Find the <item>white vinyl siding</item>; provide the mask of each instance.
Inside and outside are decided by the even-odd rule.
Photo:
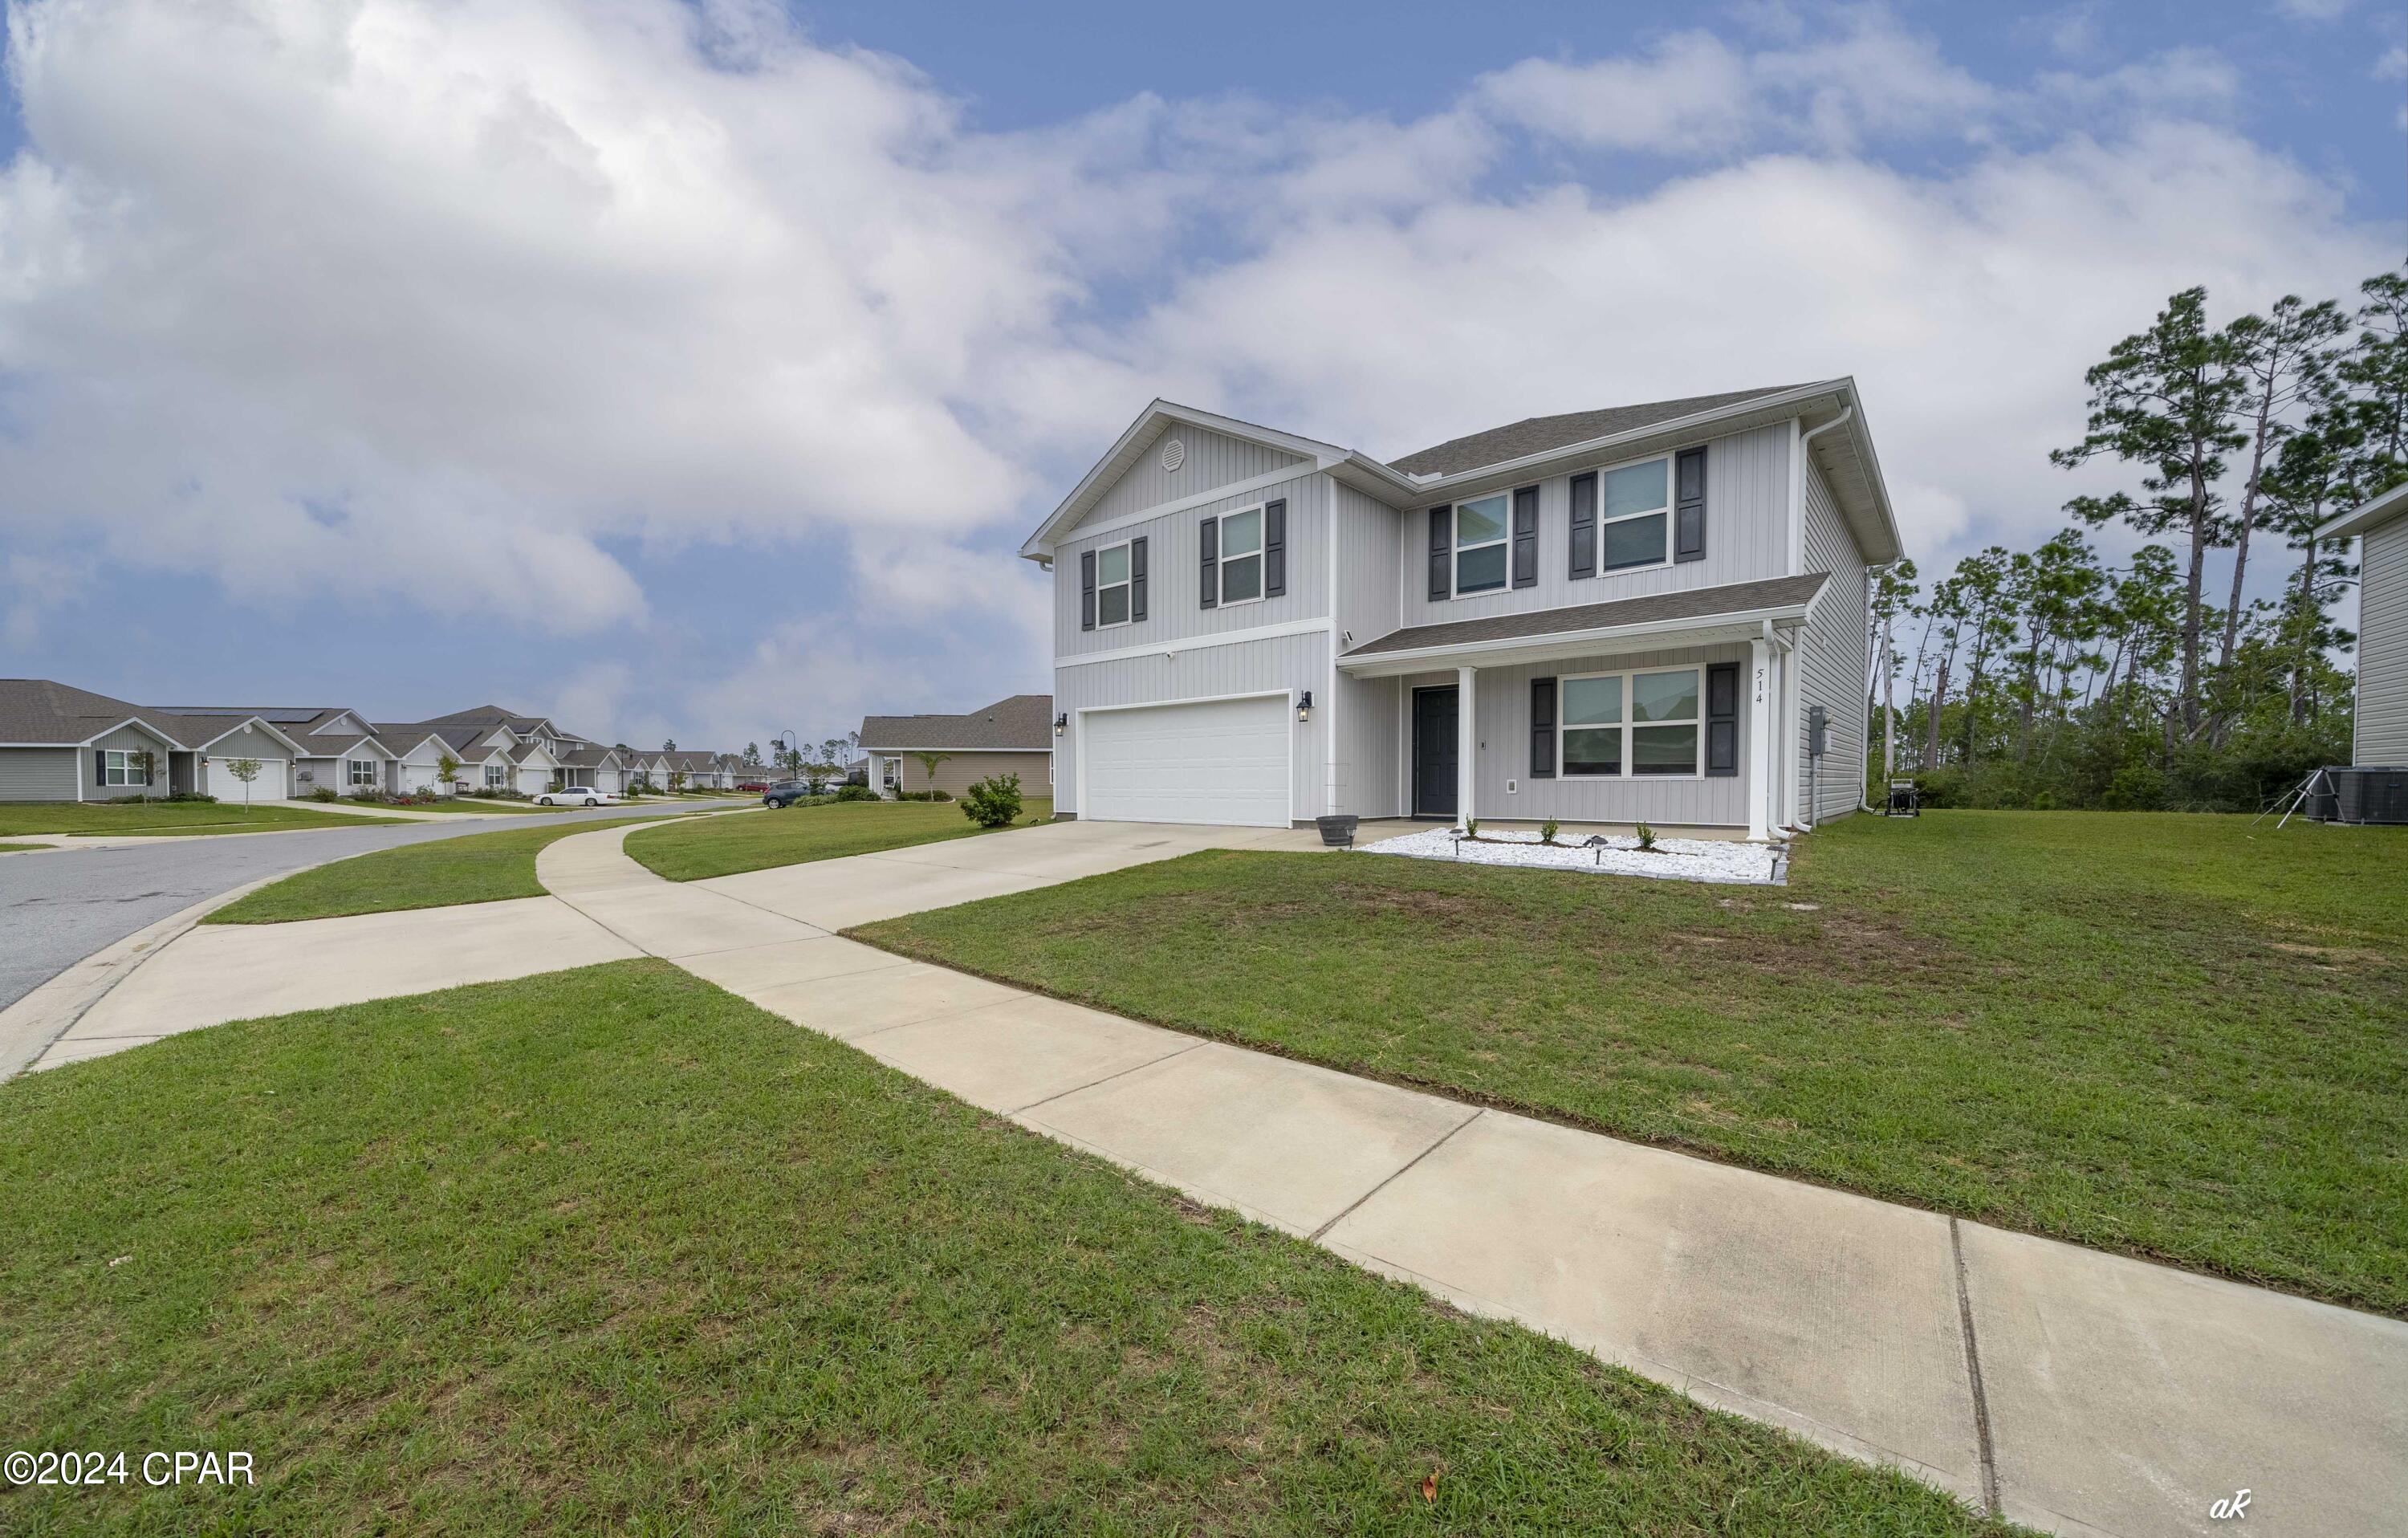
[[[1813,822],[1827,821],[1856,810],[1862,796],[1865,767],[1866,678],[1869,668],[1867,571],[1857,547],[1840,517],[1819,467],[1809,462],[1802,479],[1804,501],[1803,560],[1805,572],[1828,572],[1829,578],[1799,638],[1794,660],[1799,670],[1796,764],[1798,805],[1807,809],[1812,788]],[[1823,704],[1828,713],[1827,753],[1818,765],[1809,759],[1810,706]]]
[[[2361,574],[2358,657],[2353,762],[2360,766],[2408,766],[2408,514],[2369,530],[2360,539]]]
[[[1329,484],[1326,477],[1309,471],[1298,478],[1091,538],[1071,537],[1054,551],[1055,656],[1067,656],[1118,650],[1326,616],[1329,610],[1328,523]],[[1259,508],[1275,498],[1286,501],[1284,593],[1257,601],[1223,603],[1210,610],[1200,607],[1201,555],[1197,529],[1204,519]],[[1081,627],[1081,555],[1139,537],[1147,538],[1148,618],[1128,625],[1083,632]]]
[[[1536,584],[1458,598],[1433,600],[1428,597],[1426,509],[1397,513],[1412,524],[1394,559],[1401,607],[1398,623],[1409,626],[1619,600],[1647,595],[1788,575],[1790,425],[1785,423],[1710,440],[1708,447],[1706,554],[1700,561],[1657,563],[1576,580],[1570,578],[1570,472],[1540,481]],[[1372,638],[1358,634],[1357,645]]]
[[[1079,526],[1089,527],[1306,462],[1300,455],[1271,446],[1183,424],[1172,424],[1140,451],[1135,462],[1107,491]],[[1162,448],[1174,438],[1181,442],[1184,453],[1178,470],[1167,470],[1162,464]]]

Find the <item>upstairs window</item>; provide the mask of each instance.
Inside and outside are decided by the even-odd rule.
[[[1096,559],[1096,626],[1101,628],[1128,624],[1131,618],[1131,554],[1129,543],[1123,543],[1098,550]]]
[[[1660,458],[1605,471],[1599,478],[1598,547],[1600,570],[1612,570],[1663,564],[1668,560],[1668,527],[1670,520],[1670,459]]]
[[[1256,600],[1264,597],[1264,511],[1258,508],[1223,516],[1219,522],[1219,601],[1222,606]]]
[[[1455,596],[1459,597],[1505,588],[1509,576],[1510,497],[1506,493],[1457,505],[1455,513]]]

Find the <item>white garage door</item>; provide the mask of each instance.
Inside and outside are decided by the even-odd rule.
[[[260,758],[258,773],[248,788],[249,799],[253,802],[282,798],[287,796],[289,784],[289,760]],[[208,770],[208,792],[222,802],[244,803],[246,787],[232,772],[230,758],[211,757]]]
[[[1286,826],[1290,820],[1290,747],[1292,733],[1285,697],[1264,697],[1089,712],[1084,715],[1085,767],[1082,817],[1094,820]]]
[[[400,787],[404,792],[412,793],[435,789],[437,784],[437,772],[435,765],[405,763],[400,764]]]

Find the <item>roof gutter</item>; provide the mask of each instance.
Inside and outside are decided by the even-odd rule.
[[[1417,494],[1443,490],[1463,483],[1517,471],[1564,458],[1584,457],[1611,450],[1616,446],[1661,436],[1676,436],[1725,420],[1800,403],[1842,391],[1843,381],[1824,381],[1780,394],[1755,397],[1732,405],[1683,417],[1664,420],[1604,437],[1552,448],[1514,459],[1469,468],[1426,481],[1410,482],[1410,487]]]

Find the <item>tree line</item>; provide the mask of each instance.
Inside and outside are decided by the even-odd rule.
[[[2174,295],[2148,328],[2121,340],[2086,373],[2087,416],[2082,438],[2050,454],[2061,468],[2104,462],[2122,466],[2129,483],[2109,495],[2071,497],[2068,525],[2030,551],[1991,545],[1928,585],[1905,560],[1874,578],[1869,722],[1874,775],[1882,773],[1885,711],[1895,711],[1897,772],[1916,777],[1931,805],[2256,811],[2295,786],[2315,767],[2349,761],[2354,679],[2340,664],[2356,641],[2331,612],[2358,578],[2347,542],[2318,539],[2321,524],[2408,478],[2408,269],[2368,279],[2352,303],[2286,296],[2264,312],[2211,326],[2203,287]],[[2147,540],[2120,563],[2102,559],[2085,531],[2113,524]],[[2247,580],[2271,559],[2284,565],[2279,597],[2249,599]],[[2229,582],[2209,579],[2210,553],[2231,552]]]

